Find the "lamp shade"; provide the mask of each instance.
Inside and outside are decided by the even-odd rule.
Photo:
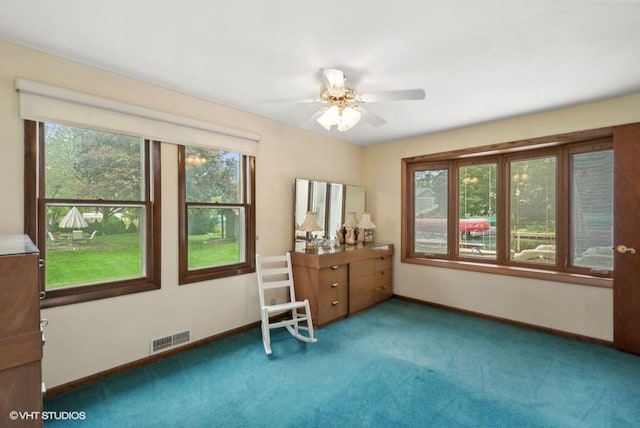
[[[345,222],[343,226],[346,228],[354,228],[358,226],[358,223],[356,217],[356,213],[354,212],[349,212],[346,217]]]
[[[307,212],[305,220],[302,224],[298,226],[298,230],[306,232],[322,231],[323,227],[320,225],[316,219],[316,213],[312,212]]]
[[[375,229],[376,227],[374,223],[372,222],[371,218],[370,213],[364,212],[366,213],[363,213],[360,221],[357,226],[358,228],[365,229]]]
[[[354,126],[358,123],[361,117],[361,113],[353,107],[345,107],[340,113],[339,121],[337,125],[338,131],[343,132],[348,130]]]
[[[326,129],[329,130],[331,129],[331,126],[338,124],[340,119],[340,108],[336,105],[332,105],[324,110],[320,117],[317,118],[317,122]]]

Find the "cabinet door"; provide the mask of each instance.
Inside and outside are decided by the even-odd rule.
[[[0,283],[0,337],[9,337],[29,333],[39,329],[40,314],[38,280],[38,255],[19,255],[15,256],[0,256],[0,270],[2,279]]]
[[[374,304],[374,297],[375,276],[372,271],[368,274],[350,279],[349,288],[349,313],[353,314],[366,308]]]
[[[371,275],[375,271],[376,265],[376,259],[367,259],[350,263],[349,268],[349,276],[351,280],[358,277]]]
[[[373,258],[350,263],[349,284],[349,313],[355,313],[369,307],[373,302],[372,294],[374,286],[374,274],[376,261]]]

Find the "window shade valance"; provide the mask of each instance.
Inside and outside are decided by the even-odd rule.
[[[138,136],[175,144],[204,146],[243,154],[256,155],[257,143],[261,138],[258,134],[226,127],[195,119],[88,94],[24,79],[16,79],[16,87],[20,95],[20,115],[22,119],[52,122]]]

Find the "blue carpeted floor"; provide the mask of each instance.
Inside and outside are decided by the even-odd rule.
[[[640,427],[640,357],[610,349],[394,299],[348,319],[317,330],[318,344],[299,343],[282,329],[274,330],[273,357],[264,355],[259,328],[179,355],[46,401],[45,411],[84,411],[87,419],[76,421],[47,421],[46,427],[74,426],[95,427],[380,427]]]

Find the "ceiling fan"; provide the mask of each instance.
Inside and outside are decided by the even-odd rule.
[[[415,100],[421,100],[425,98],[425,93],[423,89],[415,89],[397,90],[368,93],[359,93],[345,85],[346,78],[342,70],[332,68],[321,69],[324,86],[319,98],[298,101],[301,102],[320,103],[324,105],[313,117],[321,126],[330,131],[334,125],[341,132],[347,131],[357,124],[362,119],[375,126],[380,126],[386,123],[384,119],[365,108],[362,104],[392,101]]]
[[[362,104],[380,102],[410,100],[421,100],[425,98],[425,93],[423,89],[413,89],[368,93],[359,93],[345,85],[346,78],[342,70],[331,68],[326,68],[321,70],[325,87],[318,101],[326,105],[316,114],[316,121],[327,130],[331,130],[332,126],[336,126],[339,131],[344,132],[356,125],[361,118],[375,126],[382,126],[386,121],[365,108]]]

